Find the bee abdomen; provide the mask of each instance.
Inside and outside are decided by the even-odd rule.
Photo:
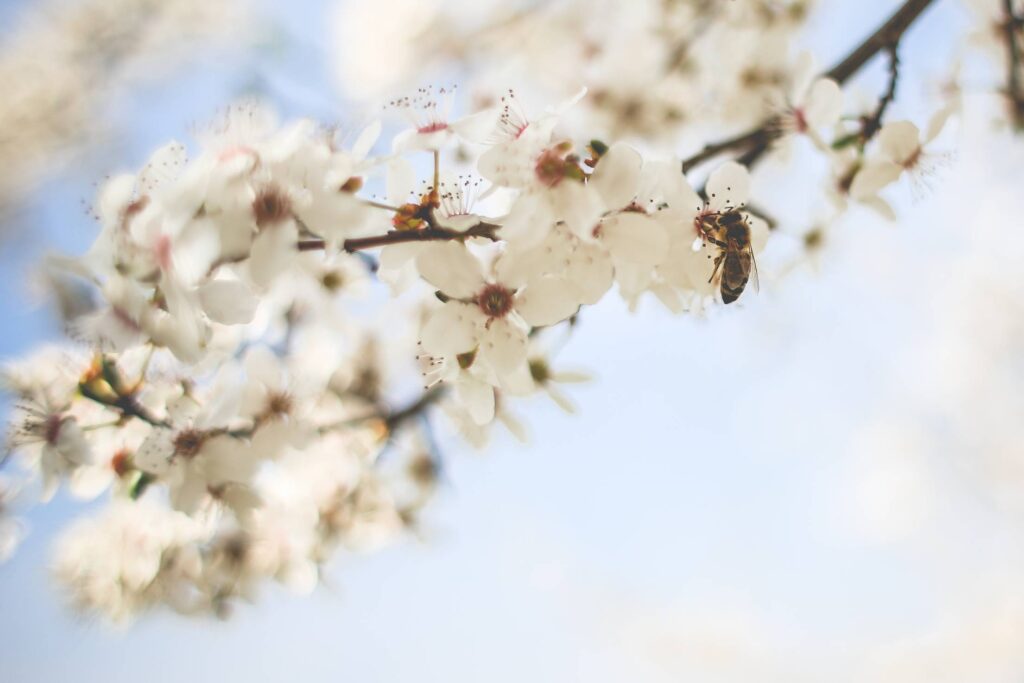
[[[721,290],[722,300],[724,304],[728,304],[737,300],[744,290],[745,283],[737,287],[729,287],[723,284]]]

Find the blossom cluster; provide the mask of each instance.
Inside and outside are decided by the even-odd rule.
[[[194,154],[175,141],[159,148],[139,171],[109,178],[95,203],[100,232],[87,254],[50,263],[95,290],[99,301],[71,322],[74,346],[42,350],[3,371],[4,385],[19,400],[12,418],[11,449],[48,500],[62,485],[79,497],[109,496],[111,503],[98,517],[74,524],[60,545],[54,571],[76,605],[120,620],[160,604],[185,613],[223,613],[236,599],[252,599],[263,580],[274,579],[303,592],[312,589],[335,549],[371,549],[413,526],[436,485],[440,464],[429,417],[437,406],[466,441],[482,446],[496,423],[523,432],[509,405],[523,397],[542,393],[567,410],[573,407],[560,385],[587,379],[583,373],[556,369],[548,339],[615,288],[632,307],[648,295],[675,313],[698,313],[751,296],[758,286],[757,260],[769,240],[769,222],[749,205],[754,188],[746,165],[722,162],[695,188],[687,177],[688,161],[622,142],[609,143],[572,134],[571,112],[589,97],[584,90],[558,107],[531,114],[511,90],[459,119],[452,116],[454,89],[426,87],[391,102],[386,111],[412,123],[384,146],[379,121],[348,137],[306,119],[283,125],[263,106],[242,102],[201,133]],[[887,211],[880,190],[922,167],[949,113],[941,111],[922,134],[913,123],[866,115],[845,119],[842,87],[802,58],[800,73],[786,80],[785,108],[772,115],[762,134],[774,146],[799,137],[831,164],[837,207],[851,199]],[[0,554],[23,533],[20,523],[0,519]],[[414,372],[423,392],[401,402]],[[0,488],[0,514],[5,514],[12,487]]]
[[[478,11],[470,13],[455,4],[388,0],[372,3],[346,3],[339,8],[336,43],[338,69],[347,90],[373,98],[383,89],[401,87],[423,77],[424,69],[444,70],[453,60],[469,65],[472,96],[484,100],[501,97],[494,84],[527,84],[547,96],[560,97],[584,80],[592,91],[583,113],[589,132],[619,139],[631,135],[665,143],[677,138],[683,130],[709,122],[719,125],[750,125],[778,108],[793,71],[791,46],[817,4],[814,0],[643,0],[623,4],[609,0],[548,3],[479,3]]]

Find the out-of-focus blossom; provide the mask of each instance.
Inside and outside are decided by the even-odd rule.
[[[0,82],[4,82],[6,95],[0,103],[0,212],[10,210],[41,180],[57,166],[66,162],[102,135],[109,93],[126,84],[152,80],[188,58],[190,49],[215,43],[227,37],[227,26],[233,41],[246,34],[248,21],[235,0],[213,3],[191,0],[88,0],[74,3],[51,1],[27,5],[0,44]]]

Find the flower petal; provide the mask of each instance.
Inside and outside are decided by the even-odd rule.
[[[876,195],[879,191],[899,178],[902,171],[901,166],[886,160],[877,160],[866,163],[858,172],[851,183],[849,195],[857,201],[863,201]]]
[[[822,78],[815,81],[810,89],[804,109],[804,117],[811,128],[830,127],[837,123],[841,114],[843,98],[841,88],[833,79]]]
[[[595,190],[581,183],[567,179],[547,193],[554,214],[563,221],[570,230],[582,239],[589,240],[594,240],[594,229],[604,211],[602,201]]]
[[[495,130],[501,110],[497,108],[491,108],[469,115],[451,123],[449,127],[457,136],[469,142],[481,143]]]
[[[511,372],[521,363],[525,362],[527,351],[527,333],[521,326],[511,322],[506,318],[492,320],[490,326],[486,328],[481,337],[480,353],[487,363],[496,371],[502,374]]]
[[[640,178],[643,161],[639,153],[628,145],[616,142],[600,160],[589,180],[589,184],[593,185],[608,209],[620,209],[629,205],[635,199]]]
[[[532,280],[527,284],[523,291],[516,295],[515,309],[529,325],[536,327],[551,325],[571,317],[577,310],[579,306],[574,290],[563,277],[540,277]]]
[[[550,203],[546,201],[544,196],[538,193],[524,193],[518,197],[502,224],[501,236],[517,249],[523,250],[536,245],[544,240],[550,233],[555,222],[555,218]]]
[[[358,160],[362,160],[367,156],[379,137],[381,132],[382,126],[380,120],[375,120],[361,131],[353,145],[351,151],[352,156]]]
[[[284,389],[284,374],[280,359],[265,345],[255,344],[246,351],[243,360],[243,367],[248,378],[273,390]]]
[[[572,287],[579,303],[588,305],[597,303],[613,284],[613,267],[611,259],[604,249],[597,245],[582,243],[577,246],[573,254],[566,272],[566,277]]]
[[[882,153],[890,160],[900,165],[904,164],[920,149],[920,132],[917,126],[909,121],[894,121],[884,125],[878,135],[879,145]]]
[[[245,283],[235,280],[225,280],[221,279],[208,282],[200,286],[198,292],[201,304],[208,317],[217,322],[230,325],[247,324],[253,320],[258,301],[252,291]]]
[[[250,276],[255,283],[263,287],[267,286],[275,278],[290,266],[298,253],[295,246],[298,236],[298,231],[294,222],[289,220],[283,223],[269,226],[263,229],[253,242],[249,263],[249,270]]]
[[[454,355],[472,350],[477,345],[479,328],[482,323],[483,314],[474,306],[453,301],[445,304],[430,315],[421,331],[421,342],[427,352],[445,355]]]
[[[625,213],[603,221],[601,232],[601,240],[607,247],[614,261],[652,267],[662,262],[667,255],[669,244],[668,234],[658,221],[643,214]]]
[[[474,422],[480,425],[488,424],[493,420],[495,412],[495,402],[494,391],[492,386],[464,372],[456,383],[456,394],[461,404],[466,408]]]
[[[149,434],[139,447],[133,457],[134,465],[142,471],[159,476],[163,475],[169,470],[171,458],[174,450],[173,443],[173,433],[169,429],[157,428]]]
[[[946,106],[934,114],[929,121],[924,140],[925,144],[929,143],[937,137],[942,131],[947,121],[954,111],[953,106]]]
[[[416,258],[417,269],[426,281],[450,297],[459,298],[467,298],[476,295],[484,284],[481,262],[462,244],[455,242],[439,242],[424,246]]]
[[[726,162],[717,168],[710,174],[706,186],[709,207],[714,211],[718,211],[728,207],[734,208],[744,205],[749,198],[750,182],[748,170],[740,164],[735,162]]]

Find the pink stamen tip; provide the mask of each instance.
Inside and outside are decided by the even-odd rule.
[[[171,257],[172,241],[167,235],[161,235],[157,240],[154,249],[155,257],[160,268],[165,271],[170,270],[172,262]]]
[[[448,129],[448,124],[444,122],[436,122],[428,125],[417,128],[417,132],[421,134],[428,134],[437,132]]]

